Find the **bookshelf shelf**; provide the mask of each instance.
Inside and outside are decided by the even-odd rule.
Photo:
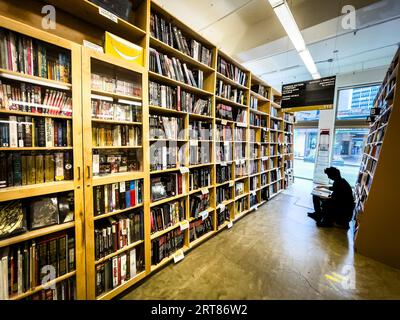
[[[189,117],[193,119],[206,120],[212,121],[213,119],[213,117],[206,115],[202,115],[193,113],[189,113]]]
[[[65,90],[71,90],[72,86],[71,84],[59,81],[44,78],[27,74],[22,73],[8,70],[6,69],[0,68],[0,77],[3,78],[12,80],[25,82],[33,84],[38,85],[44,86],[56,89]]]
[[[127,149],[140,149],[144,147],[142,146],[92,146],[92,149],[103,150],[110,150]]]
[[[169,54],[183,62],[190,64],[190,65],[206,72],[212,72],[215,70],[214,69],[202,63],[182,52],[174,48],[155,38],[151,36],[150,37],[150,46],[165,53]]]
[[[248,107],[248,106],[238,103],[228,99],[224,98],[220,96],[216,95],[215,97],[216,97],[217,102],[222,102],[220,103],[228,104],[232,106],[240,108],[244,108],[247,109]]]
[[[269,102],[271,101],[267,98],[251,90],[250,93],[253,96],[259,100],[265,103],[268,102]]]
[[[141,241],[137,241],[125,247],[110,254],[100,259],[95,261],[95,265],[101,264],[102,263],[110,259],[134,248],[139,245],[144,243],[144,240],[139,240]]]
[[[222,80],[222,81],[235,87],[244,90],[249,90],[248,87],[242,85],[234,81],[229,78],[218,72],[217,73],[217,79]]]
[[[57,115],[47,114],[28,112],[14,110],[10,110],[0,109],[0,114],[18,115],[25,116],[39,117],[50,118],[61,119],[72,120],[72,116],[67,116]]]
[[[211,185],[208,186],[204,187],[194,190],[190,191],[189,190],[189,195],[190,195],[201,192],[206,189],[209,190],[215,187]]]
[[[92,117],[92,122],[95,123],[115,124],[129,125],[134,126],[142,126],[142,123],[140,122],[121,121],[117,120],[113,120],[97,119],[93,119]]]
[[[178,81],[159,74],[155,72],[151,71],[148,72],[150,80],[152,80],[159,81],[172,86],[180,86],[181,88],[194,93],[205,96],[212,96],[212,93],[207,91],[190,85],[183,82]]]
[[[251,108],[249,109],[251,113],[254,113],[260,115],[267,116],[269,115],[265,112],[257,110]]]
[[[104,176],[94,176],[92,180],[93,180],[92,184],[93,186],[97,186],[119,182],[142,179],[144,178],[144,174],[145,173],[137,171],[139,172],[132,172],[114,173]]]
[[[164,114],[168,115],[181,116],[186,116],[187,114],[187,112],[180,111],[172,109],[160,107],[158,106],[149,106],[149,109],[151,113]]]
[[[45,195],[49,194],[69,191],[74,190],[74,181],[60,181],[58,182],[51,182],[40,184],[35,184],[15,187],[11,187],[0,189],[0,197],[1,201],[5,201],[14,200]]]
[[[172,168],[160,170],[152,171],[149,173],[153,175],[164,173],[169,173],[179,171],[187,167],[178,167],[176,168]]]
[[[104,214],[97,216],[96,215],[93,219],[94,221],[99,220],[113,216],[123,213],[125,213],[133,210],[139,208],[143,207],[145,205],[142,203],[132,207],[121,210],[118,210]]]
[[[211,166],[214,164],[212,163],[203,163],[205,164],[190,165],[188,166],[190,170],[191,169],[200,168],[204,167]]]
[[[133,285],[145,278],[147,274],[146,273],[145,271],[142,271],[129,280],[117,287],[97,297],[96,300],[109,300],[117,296],[126,290]]]
[[[111,98],[114,100],[126,100],[136,105],[140,106],[142,101],[142,97],[137,97],[129,95],[120,94],[106,91],[97,89],[91,89],[92,98],[96,99],[96,98],[101,100],[101,97]]]
[[[248,196],[250,194],[247,192],[245,193],[244,193],[235,197],[235,201],[239,200],[244,197]]]
[[[183,221],[180,221],[180,222],[163,230],[158,231],[152,234],[151,235],[150,239],[153,240],[175,229],[180,227]]]
[[[58,151],[67,150],[71,150],[74,148],[72,147],[2,147],[1,146],[0,151],[55,151],[60,150]]]
[[[27,232],[10,238],[5,239],[0,241],[0,248],[1,248],[26,241],[54,233],[68,229],[74,228],[75,226],[75,222],[71,222],[63,224],[57,225],[56,225]]]
[[[156,202],[152,202],[150,205],[150,207],[155,207],[165,203],[171,202],[188,196],[188,195],[184,193],[176,196],[167,198]]]
[[[21,300],[41,291],[47,288],[60,282],[73,277],[76,276],[76,271],[73,271],[48,282],[40,286],[38,286],[22,294],[10,297],[10,300]]]
[[[210,231],[199,238],[195,240],[190,242],[190,248],[193,248],[197,246],[207,240],[211,237],[215,235],[215,233],[214,231]]]

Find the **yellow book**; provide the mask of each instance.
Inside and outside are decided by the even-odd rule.
[[[36,155],[35,159],[36,171],[36,183],[44,183],[44,159],[43,155]]]
[[[45,155],[45,182],[53,182],[55,177],[55,167],[53,155],[49,154],[47,155]]]
[[[35,160],[34,156],[30,156],[32,155],[28,156],[27,157],[27,185],[31,185],[36,183],[36,173]]]
[[[105,32],[105,53],[138,65],[142,67],[144,63],[143,54],[143,48],[126,40],[108,32]]]

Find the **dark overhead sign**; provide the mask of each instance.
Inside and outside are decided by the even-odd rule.
[[[335,92],[336,76],[314,80],[283,85],[282,90],[282,107],[287,112],[292,112],[310,110],[332,109],[333,107]]]

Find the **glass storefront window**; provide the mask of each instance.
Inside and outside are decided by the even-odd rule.
[[[374,100],[378,92],[380,85],[373,85],[371,86],[358,87],[346,89],[339,90],[338,99],[338,103],[337,120],[348,120],[361,119],[365,118],[370,115],[370,109],[373,105]]]
[[[300,178],[309,179],[313,179],[315,159],[316,155],[317,142],[318,136],[318,128],[295,128],[294,133],[294,173],[296,177]]]
[[[320,112],[319,110],[316,110],[312,111],[304,111],[298,112],[295,114],[297,123],[298,122],[315,121],[318,121],[320,116]]]
[[[335,136],[333,148],[333,156],[331,164],[340,170],[343,178],[347,180],[351,186],[355,186],[362,158],[364,146],[366,142],[369,131],[367,128],[337,128],[335,131]]]

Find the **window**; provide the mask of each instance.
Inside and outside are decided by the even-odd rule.
[[[373,105],[374,100],[377,94],[380,87],[379,85],[372,85],[370,86],[358,87],[346,89],[339,90],[338,99],[338,103],[337,120],[349,120],[362,119],[367,117],[370,113],[370,109]]]
[[[333,150],[333,156],[331,164],[340,170],[343,178],[347,180],[351,186],[355,186],[358,175],[363,153],[364,146],[366,142],[369,131],[367,128],[337,128],[335,131]]]
[[[296,177],[300,178],[309,179],[313,179],[317,144],[318,134],[318,128],[295,128],[294,133],[294,172]]]
[[[319,110],[315,110],[313,111],[307,111],[297,112],[296,115],[296,121],[299,122],[314,121],[318,121],[320,116],[320,112]]]

